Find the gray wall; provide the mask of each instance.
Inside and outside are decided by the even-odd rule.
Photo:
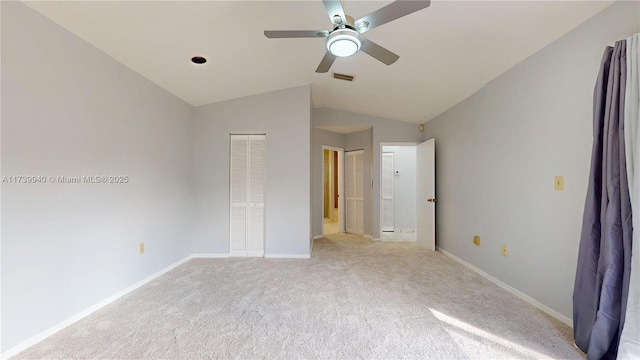
[[[194,180],[196,195],[194,240],[197,252],[212,253],[229,253],[229,144],[230,134],[267,134],[267,168],[265,189],[266,225],[265,253],[273,255],[308,255],[310,251],[311,198],[310,177],[311,135],[310,86],[303,86],[197,107],[194,112],[193,145],[193,158]]]
[[[568,317],[572,316],[572,294],[584,202],[587,187],[592,135],[592,94],[604,47],[640,30],[639,2],[618,2],[601,13],[492,81],[477,93],[426,124],[425,139],[436,137],[437,197],[437,245]],[[565,176],[565,191],[554,191],[554,178],[557,174]],[[481,247],[473,246],[472,239],[475,233],[481,236]],[[504,244],[509,246],[509,257],[502,257],[500,247]]]
[[[354,113],[326,108],[315,108],[313,114],[314,126],[356,126],[367,125],[372,126],[372,140],[373,144],[372,149],[372,172],[373,186],[371,194],[371,214],[365,214],[365,227],[367,218],[371,219],[371,235],[375,238],[380,238],[380,192],[379,188],[380,182],[380,142],[418,142],[422,141],[423,134],[418,129],[418,125],[389,119]],[[368,205],[365,202],[365,210]]]
[[[364,216],[364,234],[371,235],[372,233],[372,213],[366,209],[371,209],[372,199],[371,177],[372,175],[372,139],[373,129],[369,129],[345,135],[345,151],[363,150],[363,158],[364,162],[363,173],[363,184],[364,194],[363,198]]]
[[[395,226],[396,230],[401,229],[416,229],[417,211],[417,205],[416,200],[417,194],[416,171],[416,146],[383,146],[384,152],[390,152],[394,153],[394,171],[399,171],[399,175],[394,175],[394,206]]]
[[[313,185],[312,196],[312,209],[311,209],[313,221],[313,234],[318,236],[323,234],[323,213],[322,209],[323,203],[322,195],[323,191],[322,189],[323,183],[322,179],[323,173],[323,154],[322,147],[323,145],[341,148],[345,148],[345,135],[332,132],[320,129],[313,129],[313,136],[312,181]],[[344,217],[344,214],[339,215]]]
[[[24,175],[67,176],[92,175],[124,175],[130,177],[127,184],[2,184],[2,279],[2,351],[57,324],[192,253],[190,241],[192,206],[190,142],[192,107],[152,83],[21,3],[2,1],[2,46],[2,176]],[[146,242],[146,254],[138,255],[139,242]]]

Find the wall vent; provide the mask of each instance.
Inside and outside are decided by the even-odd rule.
[[[333,73],[333,77],[336,79],[348,81],[353,81],[355,76],[351,75],[337,73]]]

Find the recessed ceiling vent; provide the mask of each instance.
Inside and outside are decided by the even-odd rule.
[[[337,73],[333,73],[333,77],[336,79],[341,80],[350,81],[350,82],[354,80],[354,76],[352,75],[343,74]]]

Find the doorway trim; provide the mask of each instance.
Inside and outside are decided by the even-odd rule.
[[[344,190],[344,148],[334,147],[335,146],[322,145],[322,149],[323,159],[324,159],[324,150],[329,150],[338,152],[338,226],[339,232],[345,232],[344,213],[344,197],[345,199]],[[322,190],[320,206],[320,215],[322,226],[322,235],[325,235],[324,228],[324,201],[325,197],[324,184],[325,171],[324,166],[324,160],[323,163],[320,182],[322,185]]]
[[[379,150],[379,170],[380,168],[379,174],[380,178],[379,179],[379,184],[382,184],[382,180],[383,174],[382,169],[383,163],[383,147],[388,146],[416,146],[422,142],[381,142]],[[378,196],[379,202],[379,230],[380,238],[382,238],[383,230],[383,210],[382,201],[383,203],[382,194],[382,188],[383,187],[379,186]]]

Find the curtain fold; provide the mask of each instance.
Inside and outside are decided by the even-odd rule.
[[[627,38],[627,74],[624,115],[624,129],[626,152],[627,175],[633,215],[632,252],[631,259],[631,270],[624,325],[620,339],[618,359],[623,360],[640,359],[640,58],[640,34],[635,34],[634,36]]]
[[[626,40],[617,41],[614,48],[605,49],[594,93],[594,133],[590,177],[585,207],[573,298],[574,308],[574,336],[577,346],[586,353],[589,360],[615,358],[624,322],[631,267],[631,245],[632,229],[631,208],[626,167],[626,153],[624,131],[624,119],[626,80]]]

